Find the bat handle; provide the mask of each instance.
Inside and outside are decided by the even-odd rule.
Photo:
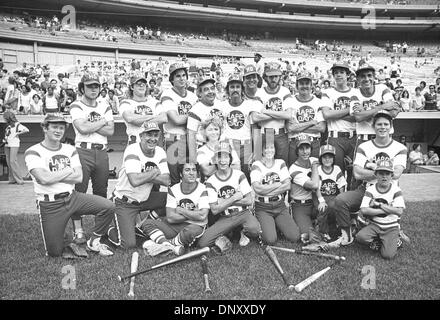
[[[280,275],[282,276],[284,282],[287,286],[291,286],[290,285],[287,278],[285,274],[284,273]]]
[[[207,293],[211,293],[212,291],[209,284],[208,275],[206,274],[204,274],[205,288],[205,292]]]

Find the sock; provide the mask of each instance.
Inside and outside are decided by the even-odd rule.
[[[158,229],[154,229],[149,235],[150,239],[154,241],[154,242],[160,244],[167,240],[166,239],[165,236],[162,231]]]

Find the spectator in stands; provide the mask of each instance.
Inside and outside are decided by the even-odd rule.
[[[425,81],[421,81],[419,85],[419,86],[421,90],[421,95],[423,95],[424,97],[425,93],[429,92],[426,89],[426,83]]]
[[[439,158],[438,154],[436,154],[434,149],[433,148],[429,148],[428,150],[427,159],[425,162],[425,165],[439,165]]]
[[[19,95],[19,100],[18,104],[19,108],[18,109],[19,113],[26,114],[30,113],[30,104],[33,94],[30,87],[26,85],[22,85],[21,88]]]
[[[112,111],[114,115],[118,114],[119,106],[119,99],[115,96],[115,92],[113,89],[109,89],[111,90],[108,90],[108,94],[107,99],[108,103],[112,109]]]
[[[157,85],[157,81],[152,78],[149,82],[149,92],[151,96],[157,99],[160,99],[161,96],[163,91],[161,87]]]
[[[40,97],[38,94],[34,94],[30,103],[30,114],[34,115],[41,114],[42,114],[43,110],[43,102],[42,102]]]
[[[51,113],[55,113],[59,112],[59,99],[57,95],[55,95],[54,90],[52,86],[51,86],[47,88],[47,92],[43,97],[43,114]]]
[[[0,91],[1,89],[5,89],[7,88],[9,84],[8,77],[8,71],[6,69],[2,69],[0,73]]]
[[[400,102],[401,107],[401,111],[402,111],[406,112],[411,111],[411,101],[410,99],[408,90],[403,90],[403,91],[398,101]]]
[[[425,105],[425,99],[423,95],[421,95],[421,93],[422,89],[420,87],[416,87],[415,90],[415,97],[414,95],[411,101],[411,107],[412,111],[420,111],[424,109]]]
[[[390,77],[387,76],[385,79],[385,84],[390,90],[394,90],[394,86],[391,81]]]
[[[396,85],[394,89],[394,90],[398,95],[398,97],[400,97],[404,89],[405,89],[403,85],[402,86],[402,81],[401,79],[397,79],[396,81]]]
[[[6,90],[4,101],[5,108],[8,109],[14,113],[16,113],[18,104],[19,96],[20,93],[18,89],[18,83],[15,78],[12,75],[8,80],[9,84]]]
[[[435,91],[435,87],[434,85],[430,85],[429,88],[429,92],[427,92],[424,94],[425,102],[425,110],[436,110],[437,108],[437,95]]]
[[[412,150],[409,154],[409,156],[410,168],[409,173],[417,173],[417,169],[416,166],[418,165],[422,165],[424,164],[423,155],[421,151],[421,145],[417,143],[416,143],[412,145]]]

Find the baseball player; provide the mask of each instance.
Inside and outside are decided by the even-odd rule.
[[[126,249],[136,247],[136,241],[135,229],[137,216],[141,211],[154,210],[161,216],[165,215],[165,208],[167,192],[151,191],[154,184],[162,185],[168,187],[170,182],[166,153],[158,144],[161,132],[158,123],[151,121],[147,121],[141,126],[140,137],[140,142],[128,145],[124,152],[123,163],[113,194],[114,201],[116,206],[116,228],[109,228],[109,238],[113,243]],[[114,235],[116,230],[117,236]]]
[[[165,112],[161,112],[160,103],[158,100],[150,96],[148,96],[147,81],[142,75],[135,75],[130,78],[130,85],[128,91],[128,98],[121,101],[120,108],[119,106],[120,113],[126,125],[126,131],[128,138],[128,144],[136,143],[140,141],[139,133],[143,131],[141,127],[145,121],[153,121],[158,123],[159,125],[168,121]]]
[[[335,150],[335,163],[347,177],[347,181],[351,181],[352,170],[348,170],[346,164],[352,163],[357,139],[356,132],[356,121],[354,117],[349,114],[350,108],[350,102],[355,99],[355,89],[348,86],[348,78],[351,73],[350,67],[345,64],[334,64],[331,69],[332,74],[335,81],[335,87],[328,88],[324,91],[324,95],[330,99],[331,103],[323,105],[322,110],[323,118],[327,121],[328,131],[328,144],[334,146]]]
[[[275,153],[275,146],[272,144],[267,144],[263,140],[263,157],[252,164],[251,179],[252,187],[255,192],[255,214],[262,228],[262,240],[269,245],[275,244],[277,240],[277,230],[278,228],[289,241],[295,242],[299,240],[299,231],[298,227],[290,214],[285,202],[285,197],[291,186],[290,177],[287,167],[283,160],[279,159],[274,159]]]
[[[75,190],[86,194],[90,178],[92,182],[93,193],[107,199],[107,193],[109,170],[109,160],[107,152],[108,141],[107,137],[113,135],[114,131],[114,122],[111,108],[101,100],[97,100],[100,90],[100,84],[98,75],[91,73],[85,73],[78,85],[78,89],[82,96],[70,105],[70,113],[75,133],[75,143],[81,163],[82,171],[82,181],[75,186]],[[74,230],[74,241],[79,244],[84,243],[85,239],[81,221],[77,216],[73,216]]]
[[[334,214],[329,209],[330,204],[332,203],[337,195],[346,191],[347,182],[339,166],[335,164],[336,154],[336,148],[329,144],[327,144],[320,147],[319,156],[319,161],[320,165],[318,168],[318,172],[320,179],[320,186],[316,192],[318,199],[318,210],[317,223],[320,233],[327,235],[327,239],[331,239],[329,227],[330,221],[332,226],[335,226]],[[331,229],[334,231],[335,227]]]
[[[213,225],[208,228],[198,242],[199,247],[212,246],[217,238],[225,235],[237,228],[242,226],[241,237],[239,242],[241,246],[246,246],[250,241],[248,237],[257,238],[261,233],[261,228],[259,222],[252,214],[249,209],[252,204],[252,189],[247,181],[245,176],[241,171],[232,169],[230,166],[232,161],[232,149],[228,142],[222,141],[216,150],[215,157],[216,164],[218,168],[216,173],[209,178],[206,182],[206,186],[208,193],[210,207],[212,215],[220,215],[220,217]]]
[[[375,138],[359,145],[356,152],[353,170],[354,178],[363,182],[357,189],[342,193],[337,196],[330,208],[335,212],[337,225],[341,230],[341,236],[334,243],[345,246],[353,242],[350,213],[358,211],[361,205],[363,197],[367,188],[375,183],[377,179],[374,173],[378,160],[393,160],[394,168],[393,180],[398,180],[406,167],[407,157],[407,150],[404,145],[392,139],[390,132],[392,129],[393,123],[391,114],[383,111],[375,114],[373,118],[373,127],[375,131]]]
[[[314,213],[314,206],[312,196],[312,192],[316,191],[319,187],[319,177],[318,168],[319,164],[318,159],[310,156],[312,152],[312,141],[308,135],[299,135],[296,140],[296,148],[297,158],[293,164],[289,167],[289,171],[292,181],[289,197],[293,217],[299,228],[301,241],[306,244],[309,240],[309,232],[312,227],[312,220]]]
[[[377,161],[374,173],[377,179],[377,183],[370,185],[366,190],[360,208],[360,212],[371,222],[356,234],[356,241],[371,246],[379,237],[381,256],[386,259],[392,259],[396,254],[401,240],[399,234],[400,227],[399,222],[405,206],[402,191],[398,185],[398,182],[393,179],[394,166],[391,160],[386,159]]]
[[[64,244],[64,232],[69,219],[74,216],[95,215],[95,225],[91,236],[87,243],[87,248],[104,256],[114,255],[105,244],[100,243],[100,237],[104,235],[113,218],[115,210],[114,204],[103,197],[81,193],[74,190],[75,183],[81,183],[83,173],[77,149],[70,145],[60,143],[67,128],[67,122],[62,116],[54,115],[47,115],[42,124],[44,135],[44,140],[26,150],[25,155],[25,162],[34,182],[34,189],[36,194],[46,255],[55,257],[62,255]]]
[[[190,162],[196,162],[197,152],[197,147],[202,145],[207,141],[202,130],[202,123],[208,119],[209,117],[216,116],[224,120],[224,118],[219,105],[220,101],[216,99],[215,80],[209,77],[205,77],[198,83],[197,90],[198,101],[189,112],[187,121],[189,158]]]
[[[269,63],[265,66],[264,73],[264,79],[268,85],[257,90],[257,95],[262,101],[264,106],[262,111],[254,117],[254,122],[259,124],[263,135],[262,139],[267,139],[270,143],[274,143],[277,151],[275,158],[284,160],[287,164],[288,156],[288,143],[287,132],[285,126],[285,121],[292,118],[290,106],[286,103],[286,99],[290,97],[290,91],[285,87],[281,86],[280,82],[282,74],[279,63]]]
[[[296,161],[297,157],[296,147],[298,136],[306,134],[312,142],[312,152],[311,156],[317,158],[319,153],[321,133],[325,131],[326,125],[321,110],[323,106],[329,105],[329,101],[326,99],[320,99],[313,95],[312,94],[312,76],[308,73],[302,73],[297,76],[296,85],[298,92],[296,96],[290,99],[292,102],[292,116],[289,120],[288,127],[288,136],[290,141],[288,150],[289,154],[288,162],[287,163],[289,166]]]
[[[263,106],[257,101],[248,99],[244,100],[243,92],[244,92],[243,82],[238,75],[232,75],[229,79],[226,86],[226,91],[228,95],[228,99],[220,104],[220,110],[223,112],[225,121],[224,138],[229,141],[240,156],[241,170],[250,181],[250,173],[249,166],[252,159],[252,147],[251,124],[254,120],[255,113],[259,113]]]
[[[172,251],[179,255],[184,253],[184,248],[192,245],[203,233],[207,224],[209,209],[210,209],[207,191],[205,185],[197,181],[198,171],[198,166],[193,163],[178,164],[178,166],[181,182],[172,186],[168,190],[166,209],[166,217],[158,220],[146,220],[142,227],[143,232],[149,236],[152,241],[161,245],[178,247]]]
[[[163,126],[166,145],[166,149],[168,156],[168,163],[172,185],[178,183],[180,179],[177,168],[179,162],[185,162],[186,157],[187,143],[186,145],[188,112],[197,101],[197,97],[194,93],[187,90],[188,74],[188,70],[183,63],[173,63],[169,69],[169,80],[173,86],[162,93],[161,100],[162,107],[167,116],[168,121]]]
[[[246,65],[243,71],[243,78],[244,94],[247,99],[252,99],[257,98],[256,94],[258,90],[259,75],[255,66],[251,64],[252,65]]]

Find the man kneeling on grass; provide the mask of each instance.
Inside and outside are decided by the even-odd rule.
[[[87,248],[104,256],[114,255],[108,246],[100,242],[101,236],[105,234],[114,216],[115,207],[112,202],[99,196],[81,193],[74,190],[75,184],[82,182],[82,169],[78,154],[74,146],[60,143],[67,128],[67,121],[61,116],[51,114],[46,116],[42,125],[44,133],[44,140],[26,150],[25,155],[25,161],[28,169],[34,181],[34,188],[37,198],[37,205],[39,209],[41,225],[46,254],[50,256],[61,256],[64,248],[64,232],[68,222],[71,217],[79,218],[83,215],[95,215],[95,225],[91,236],[87,243]]]
[[[360,210],[364,217],[367,217],[370,223],[359,231],[356,236],[356,240],[361,243],[368,245],[374,250],[380,250],[381,256],[386,259],[392,259],[396,254],[398,249],[402,243],[399,236],[400,227],[399,221],[405,207],[404,200],[402,196],[402,192],[398,185],[398,182],[392,179],[394,170],[392,160],[379,160],[375,172],[377,179],[376,183],[368,187],[363,198]]]

